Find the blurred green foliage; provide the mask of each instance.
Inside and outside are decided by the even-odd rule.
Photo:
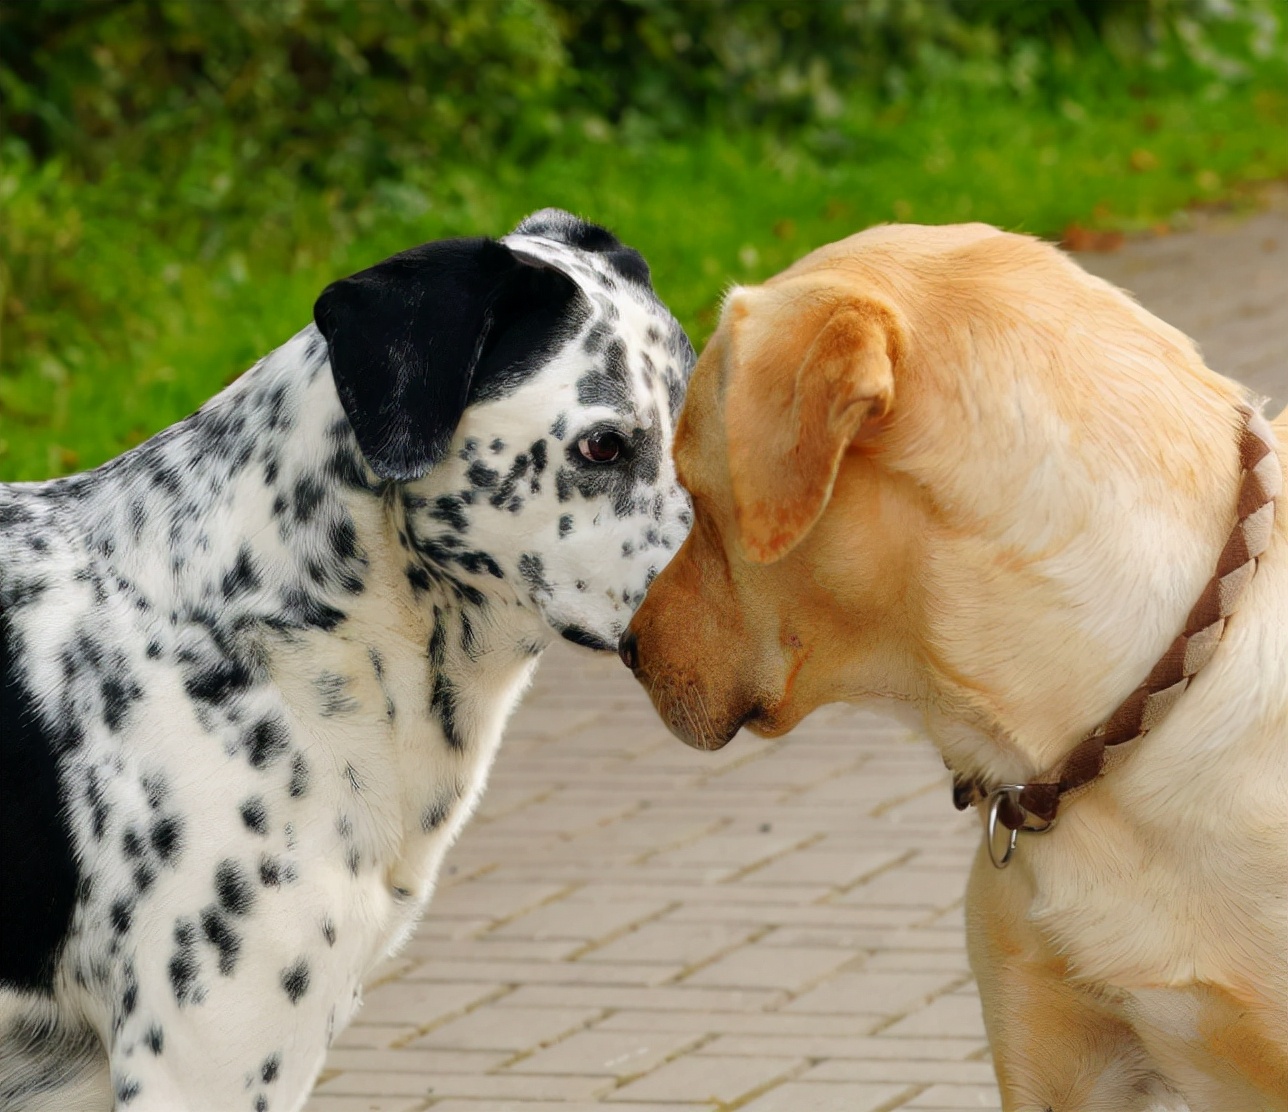
[[[33,478],[97,463],[181,415],[307,321],[312,297],[330,279],[425,238],[503,231],[528,210],[556,203],[608,224],[647,253],[660,291],[700,340],[728,281],[761,278],[814,246],[879,220],[984,220],[1050,235],[1071,221],[1134,228],[1167,220],[1183,205],[1225,195],[1233,183],[1288,173],[1288,32],[1280,0],[0,0],[0,478]]]

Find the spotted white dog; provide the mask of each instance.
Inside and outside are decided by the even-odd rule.
[[[443,856],[477,802],[507,719],[553,637],[611,650],[651,579],[687,531],[689,511],[670,464],[669,440],[693,354],[681,329],[653,293],[644,259],[602,229],[545,209],[504,238],[427,243],[326,289],[311,324],[188,419],[94,473],[0,490],[0,1109],[290,1112],[304,1103],[331,1040],[355,1012],[364,976],[408,935],[429,897]]]

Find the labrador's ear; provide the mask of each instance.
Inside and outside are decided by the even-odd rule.
[[[893,402],[898,329],[889,310],[867,301],[838,299],[806,290],[798,296],[779,288],[736,290],[726,308],[731,337],[725,395],[726,438],[735,517],[742,551],[755,563],[771,563],[783,557],[805,537],[828,504],[843,454],[859,434],[886,416]]]
[[[580,291],[568,275],[519,257],[499,242],[478,238],[440,241],[414,248],[327,287],[314,305],[314,319],[327,344],[336,388],[361,450],[372,470],[382,478],[405,482],[422,476],[444,457],[467,403],[522,376],[524,361],[535,358],[572,332]]]

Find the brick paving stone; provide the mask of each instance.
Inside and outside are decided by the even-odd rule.
[[[787,1082],[743,1106],[744,1112],[884,1112],[901,1096],[909,1092],[908,1086],[862,1083],[821,1083]]]
[[[789,1054],[834,1064],[839,1062],[848,1068],[860,1064],[878,1069],[884,1068],[883,1063],[908,1063],[908,1071],[940,1065],[954,1077],[952,1071],[987,1051],[984,1040],[913,1038],[857,1035],[853,1018],[846,1023],[829,1016],[826,1028],[809,1032],[807,1024],[785,1023],[773,1025],[773,1033],[723,1035],[704,1044],[696,1053],[753,1056],[769,1054]],[[890,1076],[872,1078],[886,1081],[903,1080],[902,1066],[894,1065]],[[799,1021],[808,1017],[774,1017]],[[934,1072],[932,1068],[925,1071],[927,1078]]]
[[[927,1006],[932,999],[956,986],[963,978],[950,974],[920,973],[872,972],[842,972],[793,1000],[784,1010],[830,1014],[838,1012],[892,1016],[902,1016]],[[972,996],[960,997],[960,1007],[978,1006],[976,998]]]
[[[375,1075],[346,1072],[319,1085],[318,1093],[326,1095],[354,1095],[374,1092],[379,1095],[431,1098],[448,1098],[582,1101],[595,1098],[608,1086],[602,1077],[521,1075],[490,1073],[448,1074],[433,1078],[421,1073],[383,1072]]]
[[[387,1072],[415,1072],[436,1075],[456,1073],[485,1073],[499,1067],[513,1056],[509,1051],[469,1051],[458,1049],[447,1050],[421,1046],[410,1045],[392,1049],[387,1046],[371,1048],[333,1047],[328,1057],[328,1070],[349,1071],[360,1073]]]
[[[823,884],[838,888],[846,888],[868,878],[899,861],[902,854],[897,851],[844,851],[812,847],[782,856],[749,873],[749,878],[758,883],[793,885],[812,885]]]
[[[679,965],[624,964],[565,962],[514,962],[448,961],[421,963],[406,973],[401,983],[428,981],[472,980],[490,984],[558,984],[655,985],[671,980],[683,971]]]
[[[412,1027],[421,1027],[478,1004],[503,990],[500,984],[439,983],[429,984],[402,980],[378,986],[365,992],[359,1020],[361,1024],[384,1024],[401,1021]]]
[[[763,1010],[782,1004],[788,994],[774,990],[731,989],[679,986],[666,986],[658,988],[622,988],[591,986],[564,986],[526,985],[517,989],[510,998],[514,1003],[530,1006],[558,1005],[566,1003],[612,1009],[622,1007],[671,1013],[737,1010]]]
[[[747,941],[754,932],[751,928],[709,923],[676,923],[663,920],[647,923],[581,955],[581,961],[592,964],[602,961],[660,963],[674,962],[686,967],[703,963]]]
[[[798,992],[853,961],[857,954],[843,950],[799,947],[767,947],[749,945],[727,955],[684,978],[683,983],[687,985],[775,988]]]
[[[906,1037],[936,1036],[981,1039],[985,1036],[978,998],[973,995],[944,995],[922,1008],[911,1012],[891,1025],[887,1030],[888,1034]]]
[[[800,1058],[760,1056],[754,1058],[690,1055],[669,1062],[610,1094],[607,1099],[613,1101],[670,1101],[691,1099],[696,1096],[704,1096],[711,1101],[726,1104],[740,1101],[805,1067],[807,1062]]]
[[[506,919],[519,915],[565,893],[565,886],[544,884],[497,883],[484,878],[477,881],[458,884],[443,889],[436,893],[432,903],[432,919],[452,918],[487,919],[491,920]]]
[[[722,1011],[617,1011],[596,1024],[596,1030],[666,1031],[689,1031],[716,1035],[735,1034],[766,1037],[827,1035],[841,1038],[858,1039],[884,1023],[877,1016],[794,1015],[750,1010],[736,1012]],[[766,1041],[756,1053],[775,1052]],[[717,1046],[722,1040],[718,1038],[705,1045]]]
[[[690,1033],[581,1031],[553,1046],[525,1058],[513,1068],[525,1074],[551,1073],[624,1078],[643,1074],[701,1041],[701,1037]]]
[[[493,1100],[475,1101],[448,1099],[432,1103],[432,1112],[605,1112],[606,1105],[598,1102],[498,1101]],[[616,1112],[715,1112],[714,1106],[708,1103],[625,1103],[612,1105]]]
[[[994,1087],[993,1097],[996,1101],[992,1061],[930,1061],[923,1059],[848,1060],[841,1058],[819,1064],[801,1077],[802,1081],[872,1081],[911,1084],[943,1083],[948,1086]]]
[[[937,1084],[923,1091],[902,1106],[907,1109],[930,1110],[937,1112],[1000,1112],[1000,1103],[995,1085],[967,1085]]]
[[[962,893],[978,840],[978,818],[951,809],[946,772],[929,742],[875,712],[823,707],[784,740],[740,737],[717,753],[696,753],[668,737],[643,694],[614,657],[577,654],[562,646],[549,653],[528,700],[514,718],[481,808],[451,853],[424,923],[404,951],[381,969],[356,1023],[338,1038],[308,1112],[709,1112],[734,1104],[742,1112],[989,1112],[999,1105],[962,932]],[[1210,365],[1283,402],[1288,396],[1288,187],[1270,195],[1271,210],[1242,222],[1203,217],[1198,233],[1137,242],[1082,261],[1200,340]]]
[[[668,903],[658,899],[615,900],[599,902],[577,899],[573,897],[537,909],[512,920],[492,934],[495,938],[568,939],[590,942],[621,932],[633,925],[656,917],[668,910]]]
[[[426,1101],[420,1098],[363,1096],[344,1096],[328,1095],[319,1091],[308,1101],[307,1112],[421,1112],[426,1106]]]
[[[581,1007],[535,1007],[507,1006],[506,1000],[497,1005],[479,1009],[435,1028],[408,1046],[435,1049],[466,1051],[491,1050],[507,1052],[507,1060],[517,1053],[535,1049],[585,1027],[604,1014],[602,1009]]]

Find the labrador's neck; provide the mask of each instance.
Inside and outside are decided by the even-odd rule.
[[[921,698],[927,726],[953,771],[990,782],[1027,782],[1054,768],[1077,743],[1106,721],[1150,672],[1184,626],[1187,615],[1212,576],[1234,521],[1240,478],[1235,442],[1204,460],[1179,460],[1180,475],[1149,475],[1140,482],[1118,475],[1100,489],[1086,491],[1087,520],[1062,542],[1030,559],[1021,545],[979,545],[976,538],[963,539],[957,559],[941,561],[932,589],[942,596],[970,600],[933,624],[925,668],[928,681]],[[1281,513],[1276,537],[1239,609],[1254,614],[1274,607],[1279,590],[1279,554],[1288,543]],[[1237,615],[1208,669],[1259,669],[1255,646],[1233,637],[1241,622]],[[1172,716],[1184,722],[1203,685],[1181,696]],[[1229,431],[1217,422],[1206,443],[1221,446]]]

